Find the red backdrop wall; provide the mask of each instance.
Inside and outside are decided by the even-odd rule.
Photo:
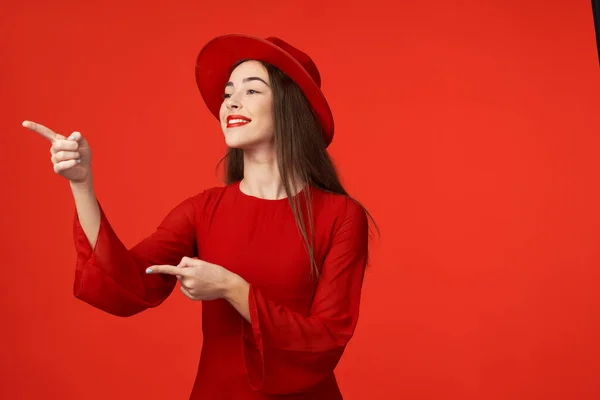
[[[97,194],[121,239],[130,246],[151,232],[167,212],[183,198],[220,183],[214,167],[225,149],[219,127],[202,102],[193,78],[195,57],[201,46],[217,34],[236,32],[281,37],[311,54],[319,66],[338,127],[331,150],[348,190],[368,207],[382,228],[382,239],[373,243],[373,263],[367,275],[358,330],[336,372],[346,399],[599,399],[600,393],[599,205],[600,82],[590,1],[419,1],[381,2],[315,1],[291,2],[257,0],[253,2],[153,1],[58,2],[3,0],[0,16],[1,158],[1,315],[0,397],[7,399],[186,399],[191,388],[202,342],[199,305],[176,292],[160,307],[126,319],[106,315],[72,297],[75,259],[71,235],[74,207],[67,182],[53,174],[47,141],[20,126],[22,119],[35,120],[66,134],[79,129],[91,142]]]

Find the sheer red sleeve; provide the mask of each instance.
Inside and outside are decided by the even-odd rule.
[[[251,386],[266,393],[279,394],[299,392],[310,388],[331,375],[339,361],[348,342],[353,335],[358,318],[360,298],[368,250],[368,223],[364,209],[348,199],[345,217],[338,227],[324,262],[313,302],[308,316],[303,316],[265,297],[258,288],[250,285],[249,304],[251,323],[244,321],[244,355]]]
[[[73,232],[77,257],[73,296],[103,311],[119,316],[130,316],[151,307],[159,306],[172,292],[176,282],[176,277],[164,275],[147,275],[144,270],[150,265],[159,264],[177,265],[183,256],[196,257],[196,223],[197,197],[191,197],[176,206],[162,221],[155,232],[128,250],[114,232],[101,206],[101,219],[97,242],[92,250],[75,212]]]

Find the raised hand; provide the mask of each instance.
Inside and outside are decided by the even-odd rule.
[[[73,132],[68,138],[51,130],[43,125],[30,121],[23,121],[22,126],[37,133],[51,142],[51,146],[50,151],[55,173],[65,178],[74,183],[84,183],[91,180],[91,151],[87,141],[79,132]]]

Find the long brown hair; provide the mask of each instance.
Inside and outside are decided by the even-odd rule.
[[[307,229],[299,197],[294,195],[293,189],[304,183],[328,192],[347,196],[360,205],[371,220],[379,233],[376,223],[365,207],[350,197],[342,185],[335,167],[324,145],[321,126],[315,113],[301,90],[296,83],[278,68],[268,63],[260,61],[268,73],[272,89],[275,132],[274,138],[278,167],[284,188],[299,230],[307,249],[311,265],[311,274],[318,277],[319,273],[314,254],[314,223],[312,215],[312,204],[309,190],[305,191],[305,208],[309,225]],[[224,171],[224,180],[226,184],[231,184],[242,180],[244,175],[243,149],[229,148],[226,154],[220,162],[226,160]],[[231,67],[230,73],[238,66],[247,60],[240,60]]]

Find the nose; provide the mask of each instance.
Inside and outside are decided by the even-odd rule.
[[[225,102],[226,107],[230,110],[236,109],[236,110],[241,108],[241,103],[238,101],[232,96],[232,97],[227,98]]]

